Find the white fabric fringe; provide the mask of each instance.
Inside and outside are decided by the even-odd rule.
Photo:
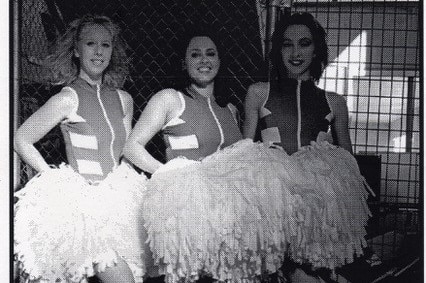
[[[297,214],[296,231],[290,242],[290,254],[296,262],[309,262],[315,267],[324,267],[332,269],[354,261],[354,256],[361,255],[367,244],[365,239],[367,222],[371,214],[367,204],[368,193],[373,193],[359,170],[356,160],[349,152],[342,148],[331,145],[326,142],[319,144],[313,142],[310,146],[306,146],[296,153],[290,156],[292,163],[296,163],[303,167],[304,178],[313,184],[309,187],[298,187],[294,193],[300,198],[294,209]]]
[[[361,254],[364,243],[365,227],[369,212],[366,202],[367,194],[364,187],[364,181],[352,156],[343,149],[328,145],[318,145],[307,147],[302,151],[289,156],[283,150],[266,148],[262,143],[254,143],[250,140],[243,140],[198,162],[187,162],[187,166],[175,166],[186,162],[171,161],[170,169],[154,174],[148,183],[142,211],[148,235],[148,241],[156,263],[162,268],[169,282],[175,282],[183,278],[195,280],[200,272],[209,274],[219,280],[229,280],[235,282],[252,279],[264,272],[275,272],[281,265],[286,251],[298,262],[310,262],[316,267],[335,267],[352,260],[353,253]]]
[[[59,279],[69,282],[79,282],[89,276],[93,276],[96,271],[101,272],[115,263],[118,255],[124,258],[133,268],[133,272],[140,276],[144,272],[143,259],[143,246],[140,238],[142,227],[140,208],[143,193],[146,183],[145,175],[140,175],[127,164],[121,164],[101,182],[92,185],[67,165],[62,165],[45,172],[40,173],[29,181],[26,186],[15,194],[19,199],[15,206],[14,229],[15,254],[23,269],[24,273],[28,274],[31,280],[42,279],[52,282]]]

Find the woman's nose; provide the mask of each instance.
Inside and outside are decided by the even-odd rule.
[[[202,56],[201,54],[201,62],[205,62],[208,61],[208,55],[207,57],[204,53]]]
[[[100,45],[96,45],[95,48],[95,54],[98,55],[102,55],[102,47]]]
[[[298,57],[300,54],[300,50],[299,48],[295,46],[295,47],[292,48],[292,56],[294,57]]]

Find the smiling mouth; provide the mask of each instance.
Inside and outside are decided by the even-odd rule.
[[[100,59],[92,59],[91,62],[96,66],[101,66],[104,62],[104,60]]]
[[[198,67],[197,70],[202,73],[205,72],[209,72],[213,69],[211,67],[207,66],[200,66],[202,67]]]
[[[297,67],[303,64],[304,62],[304,60],[289,60],[288,62],[292,65],[296,67]]]

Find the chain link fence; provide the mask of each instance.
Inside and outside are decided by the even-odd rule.
[[[135,123],[151,96],[161,89],[176,86],[181,68],[181,60],[178,50],[180,36],[188,26],[205,26],[219,34],[225,49],[225,54],[221,54],[222,64],[230,75],[229,84],[232,94],[231,102],[242,112],[242,104],[248,85],[265,77],[264,66],[255,1],[218,1],[208,0],[152,1],[148,0],[136,1],[101,1],[97,0],[75,1],[57,1],[53,0],[37,1],[23,0],[20,4],[21,41],[20,60],[21,71],[18,113],[19,125],[61,88],[53,88],[42,84],[44,73],[40,62],[47,53],[47,48],[64,29],[68,22],[87,13],[107,15],[120,25],[123,37],[131,48],[132,67],[130,75],[131,79],[125,83],[124,89],[133,96],[135,108],[134,121]],[[66,161],[63,141],[59,130],[55,128],[45,137],[35,145],[50,164],[59,164]],[[160,137],[156,135],[148,146],[148,150],[161,161],[164,157],[164,146]],[[35,173],[24,164],[20,164],[20,187]]]
[[[14,118],[18,126],[62,87],[43,84],[45,74],[41,62],[56,37],[63,32],[67,23],[87,13],[107,15],[120,25],[124,37],[131,49],[132,67],[129,79],[123,88],[133,96],[135,108],[134,123],[138,119],[148,100],[159,90],[178,85],[181,65],[178,49],[182,33],[189,26],[208,26],[218,33],[225,46],[225,54],[221,54],[222,64],[230,75],[228,84],[232,94],[231,101],[240,111],[240,119],[243,119],[243,103],[248,86],[255,81],[266,80],[268,76],[264,53],[269,45],[265,10],[259,13],[259,7],[267,4],[285,7],[285,12],[275,9],[278,18],[288,13],[307,11],[313,14],[327,31],[330,56],[330,62],[320,82],[320,87],[343,95],[347,99],[350,117],[350,131],[355,154],[379,156],[378,168],[366,167],[367,173],[376,178],[378,186],[374,219],[375,233],[383,235],[373,239],[370,243],[382,259],[393,259],[397,253],[397,248],[402,246],[400,237],[419,233],[421,229],[421,187],[420,72],[420,1],[371,0],[353,1],[312,0],[260,1],[174,0],[120,0],[114,1],[86,0],[82,1],[60,0],[18,0],[19,11],[16,15],[20,26],[19,39],[19,76],[15,96],[18,110]],[[59,164],[66,161],[64,141],[57,126],[35,145],[49,164]],[[20,162],[15,190],[21,187],[36,173],[28,166]],[[156,136],[148,145],[148,151],[158,159],[164,161],[164,145],[160,137]],[[259,20],[258,13],[264,18]]]
[[[419,10],[417,1],[352,1],[294,0],[280,2],[286,13],[306,11],[311,12],[327,30],[330,53],[330,61],[319,86],[343,95],[347,98],[351,121],[350,128],[355,153],[380,155],[382,160],[381,201],[414,204],[419,204],[420,97],[419,62]],[[219,34],[225,46],[225,54],[221,54],[222,67],[226,67],[230,77],[228,83],[232,93],[231,102],[235,104],[243,116],[242,106],[247,87],[253,82],[266,79],[267,75],[262,43],[266,32],[258,13],[265,17],[265,10],[259,13],[259,6],[265,6],[267,1],[243,1],[183,0],[100,1],[96,0],[74,1],[43,0],[37,1],[21,0],[19,4],[20,12],[17,16],[20,24],[20,65],[19,90],[16,95],[19,113],[15,113],[19,125],[51,96],[59,91],[60,87],[53,87],[42,84],[45,74],[40,62],[47,54],[47,50],[57,36],[63,32],[68,22],[87,13],[107,15],[120,25],[123,31],[123,36],[131,48],[132,67],[130,77],[123,88],[134,97],[135,108],[134,123],[138,119],[141,112],[152,95],[161,89],[177,85],[182,66],[178,53],[181,34],[190,26],[208,26]],[[36,145],[49,163],[56,164],[66,161],[62,136],[56,127]],[[157,159],[164,160],[164,147],[161,138],[156,136],[147,148]],[[34,174],[31,169],[21,163],[19,181],[21,186]],[[277,5],[278,1],[269,1],[270,5]]]

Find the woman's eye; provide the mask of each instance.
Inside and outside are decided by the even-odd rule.
[[[216,56],[216,52],[212,51],[210,51],[206,53],[208,55],[206,56],[212,57]]]
[[[289,42],[284,42],[282,46],[285,47],[290,47],[293,45]]]
[[[200,53],[196,52],[192,52],[194,53],[191,53],[191,57],[194,58],[196,58],[200,56]]]
[[[311,45],[312,43],[313,42],[309,39],[303,39],[305,40],[301,40],[300,45],[303,47],[307,47]]]
[[[108,48],[112,45],[108,43],[104,43],[101,45],[105,48]]]
[[[88,46],[93,46],[95,43],[93,41],[89,41],[85,44]]]

